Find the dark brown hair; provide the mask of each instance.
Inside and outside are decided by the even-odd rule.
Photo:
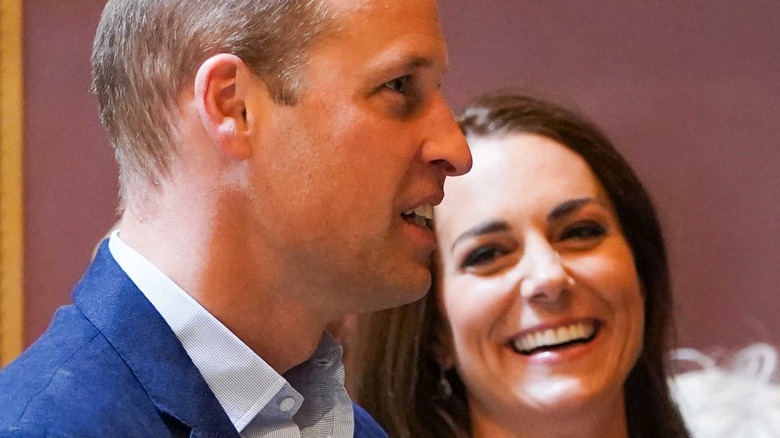
[[[105,128],[119,164],[122,201],[126,201],[128,190],[135,182],[154,181],[166,173],[176,150],[176,136],[171,127],[178,97],[192,81],[199,65],[210,56],[219,53],[234,54],[243,60],[252,72],[263,79],[278,102],[293,103],[304,50],[325,28],[328,21],[322,0],[110,0],[105,7],[97,30],[92,53],[92,91],[97,97],[101,122]]]
[[[567,147],[584,158],[605,189],[614,207],[622,229],[633,254],[645,301],[645,322],[642,352],[625,383],[625,404],[630,437],[689,437],[688,432],[667,387],[665,358],[672,329],[672,302],[668,265],[660,225],[648,194],[629,165],[600,130],[580,114],[550,102],[523,95],[496,94],[479,97],[467,105],[457,119],[465,135],[472,137],[499,137],[519,133],[531,133],[547,137]],[[465,437],[471,434],[465,387],[454,369],[446,372],[454,393],[448,398],[435,397],[441,373],[437,358],[436,330],[444,324],[433,292],[420,301],[363,318],[351,368],[353,381],[350,386],[358,401],[395,437]],[[434,266],[432,291],[436,291],[438,269]]]

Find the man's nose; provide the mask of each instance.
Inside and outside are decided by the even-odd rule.
[[[455,120],[449,107],[440,94],[434,100],[426,115],[423,128],[427,132],[426,141],[423,147],[423,161],[429,163],[442,169],[445,176],[457,176],[467,173],[472,167],[472,156],[465,138]]]
[[[571,284],[572,279],[565,269],[559,254],[547,241],[535,244],[525,250],[521,263],[521,274],[519,286],[519,292],[524,301],[536,303],[554,303],[559,301],[564,293]]]

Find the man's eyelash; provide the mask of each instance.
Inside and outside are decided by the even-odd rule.
[[[401,77],[396,78],[384,83],[383,86],[395,92],[403,94],[409,94],[410,83],[412,79],[410,75],[406,75]]]

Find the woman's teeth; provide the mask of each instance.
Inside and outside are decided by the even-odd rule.
[[[535,349],[553,347],[577,341],[587,341],[591,339],[596,331],[593,322],[583,322],[561,327],[554,329],[549,329],[541,330],[527,334],[514,340],[512,344],[515,350],[522,354],[531,354]]]
[[[432,220],[433,216],[433,206],[430,204],[424,204],[414,209],[408,210],[403,212],[402,215],[406,220],[419,226],[425,228],[429,228],[428,221]]]

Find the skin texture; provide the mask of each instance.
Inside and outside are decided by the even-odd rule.
[[[622,387],[641,350],[644,319],[643,299],[633,257],[608,198],[585,161],[574,152],[545,137],[526,133],[494,138],[468,138],[474,155],[474,169],[466,176],[446,182],[447,198],[436,210],[436,230],[440,245],[442,272],[439,304],[447,321],[441,336],[447,351],[441,356],[445,366],[455,366],[467,389],[474,436],[571,437],[627,437]],[[585,346],[578,345],[549,354],[521,355],[511,348],[511,342],[519,333],[547,324],[557,325],[582,318],[599,320],[601,326],[595,339]],[[492,221],[502,225],[474,234],[468,232]],[[576,206],[551,217],[551,213],[574,199]]]
[[[121,228],[121,237],[156,264],[280,373],[309,358],[328,322],[349,313],[377,310],[421,298],[431,282],[427,264],[435,245],[433,233],[404,221],[400,213],[423,204],[440,202],[445,177],[466,173],[472,164],[469,150],[438,88],[447,66],[446,49],[440,29],[435,1],[403,0],[390,2],[333,0],[327,4],[338,30],[315,41],[309,49],[295,105],[275,103],[264,82],[252,74],[239,58],[226,54],[215,55],[200,65],[192,89],[179,98],[181,114],[175,130],[182,141],[170,175],[150,190],[143,203],[128,206]]]

